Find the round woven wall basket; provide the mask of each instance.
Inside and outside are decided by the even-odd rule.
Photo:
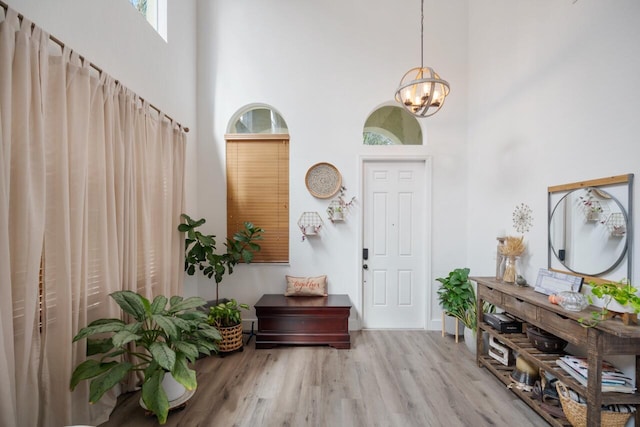
[[[219,352],[224,353],[234,351],[239,349],[243,347],[242,323],[231,327],[216,327],[220,333],[222,337],[222,341],[218,342]]]

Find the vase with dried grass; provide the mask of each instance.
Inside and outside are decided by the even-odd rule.
[[[519,237],[507,236],[505,240],[504,244],[499,247],[502,254],[505,258],[505,265],[503,277],[503,281],[507,283],[514,283],[518,274],[518,265],[519,257],[523,254],[526,247],[523,240],[524,236]]]

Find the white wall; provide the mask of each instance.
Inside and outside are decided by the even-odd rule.
[[[72,0],[4,0],[11,7],[66,44],[71,48],[184,126],[192,128],[187,137],[187,166],[196,163],[196,36],[195,24],[196,4],[194,0],[168,1],[168,42],[164,41],[127,0],[82,1]],[[187,174],[186,202],[188,210],[194,210],[197,203],[195,174]],[[196,293],[195,281],[187,281],[184,292],[189,295]]]
[[[493,275],[496,231],[511,228],[511,214],[516,205],[524,201],[534,209],[534,228],[525,236],[529,247],[525,275],[532,282],[539,267],[546,267],[546,189],[549,185],[614,175],[638,172],[640,83],[636,76],[640,63],[640,3],[635,1],[557,0],[526,1],[490,0],[482,2],[426,0],[425,10],[425,64],[434,67],[453,88],[444,108],[434,117],[420,121],[427,139],[424,147],[364,147],[361,143],[362,126],[370,111],[390,101],[402,74],[420,63],[419,1],[369,0],[306,2],[245,0],[169,1],[169,36],[166,44],[125,0],[83,2],[71,0],[7,0],[9,4],[165,112],[193,130],[188,134],[187,212],[207,218],[208,230],[222,237],[225,232],[224,134],[230,117],[242,106],[255,102],[268,103],[280,111],[288,123],[291,135],[291,263],[287,266],[243,265],[221,285],[222,295],[253,304],[263,292],[282,292],[284,274],[328,274],[332,293],[347,293],[359,304],[361,209],[357,205],[344,225],[328,225],[318,241],[301,243],[295,224],[301,212],[314,209],[324,215],[327,201],[313,199],[304,186],[304,174],[311,165],[324,160],[339,167],[349,195],[360,197],[359,157],[375,154],[431,155],[433,164],[431,273],[428,282],[432,292],[432,328],[439,327],[434,278],[465,264],[477,275]],[[213,297],[213,286],[208,280],[189,278],[185,293]],[[636,255],[633,264],[637,273],[640,260]],[[633,196],[638,200],[640,190],[637,184]]]
[[[526,203],[533,209],[534,225],[525,238],[528,245],[525,276],[529,282],[535,281],[538,269],[547,265],[547,186],[631,173],[638,175],[640,163],[640,119],[640,80],[637,73],[640,67],[640,3],[634,0],[618,0],[611,2],[592,0],[565,1],[549,0],[535,1],[489,0],[469,3],[469,151],[467,245],[468,260],[473,274],[494,275],[496,235],[500,229],[513,233],[511,214],[518,203]],[[637,277],[640,259],[636,254],[633,258],[633,269]],[[640,187],[636,181],[633,198],[640,201]],[[634,224],[640,224],[640,216],[636,208],[633,217]],[[640,235],[637,227],[632,237],[637,242]]]
[[[224,132],[232,115],[245,105],[258,102],[274,106],[287,122],[290,134],[290,219],[291,225],[290,266],[260,265],[241,266],[221,283],[221,296],[252,304],[264,293],[282,293],[285,286],[284,275],[328,275],[330,292],[349,294],[355,305],[352,318],[362,314],[359,300],[361,263],[360,249],[361,207],[358,203],[345,224],[333,225],[326,219],[325,211],[329,201],[312,198],[305,187],[304,176],[309,167],[318,162],[331,162],[341,171],[348,198],[354,195],[360,200],[359,156],[379,153],[433,156],[433,236],[432,271],[427,284],[433,292],[433,277],[444,275],[454,266],[465,262],[465,209],[460,209],[460,203],[447,204],[448,200],[466,201],[467,25],[467,1],[425,1],[425,65],[431,65],[452,85],[451,94],[444,108],[435,116],[422,122],[427,144],[422,147],[363,147],[362,130],[367,116],[381,104],[391,102],[400,79],[407,70],[420,64],[420,1],[368,0],[307,2],[246,0],[239,1],[198,2],[198,178],[200,185],[198,215],[207,218],[208,231],[220,236],[225,234]],[[320,237],[302,242],[296,222],[303,211],[317,211],[323,216],[326,226]],[[199,295],[214,298],[214,283],[202,278],[199,282]],[[434,310],[432,317],[440,318],[439,310]]]

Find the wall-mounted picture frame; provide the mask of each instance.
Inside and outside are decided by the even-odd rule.
[[[534,290],[543,294],[550,295],[565,291],[581,292],[580,291],[583,281],[583,277],[548,270],[543,268],[541,268],[538,273]]]

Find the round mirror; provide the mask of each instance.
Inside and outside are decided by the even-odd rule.
[[[568,193],[557,203],[552,212],[549,224],[549,239],[554,255],[566,268],[573,272],[593,276],[597,276],[605,273],[616,267],[622,261],[627,249],[627,217],[624,209],[616,198],[602,189],[590,187],[573,190]]]

